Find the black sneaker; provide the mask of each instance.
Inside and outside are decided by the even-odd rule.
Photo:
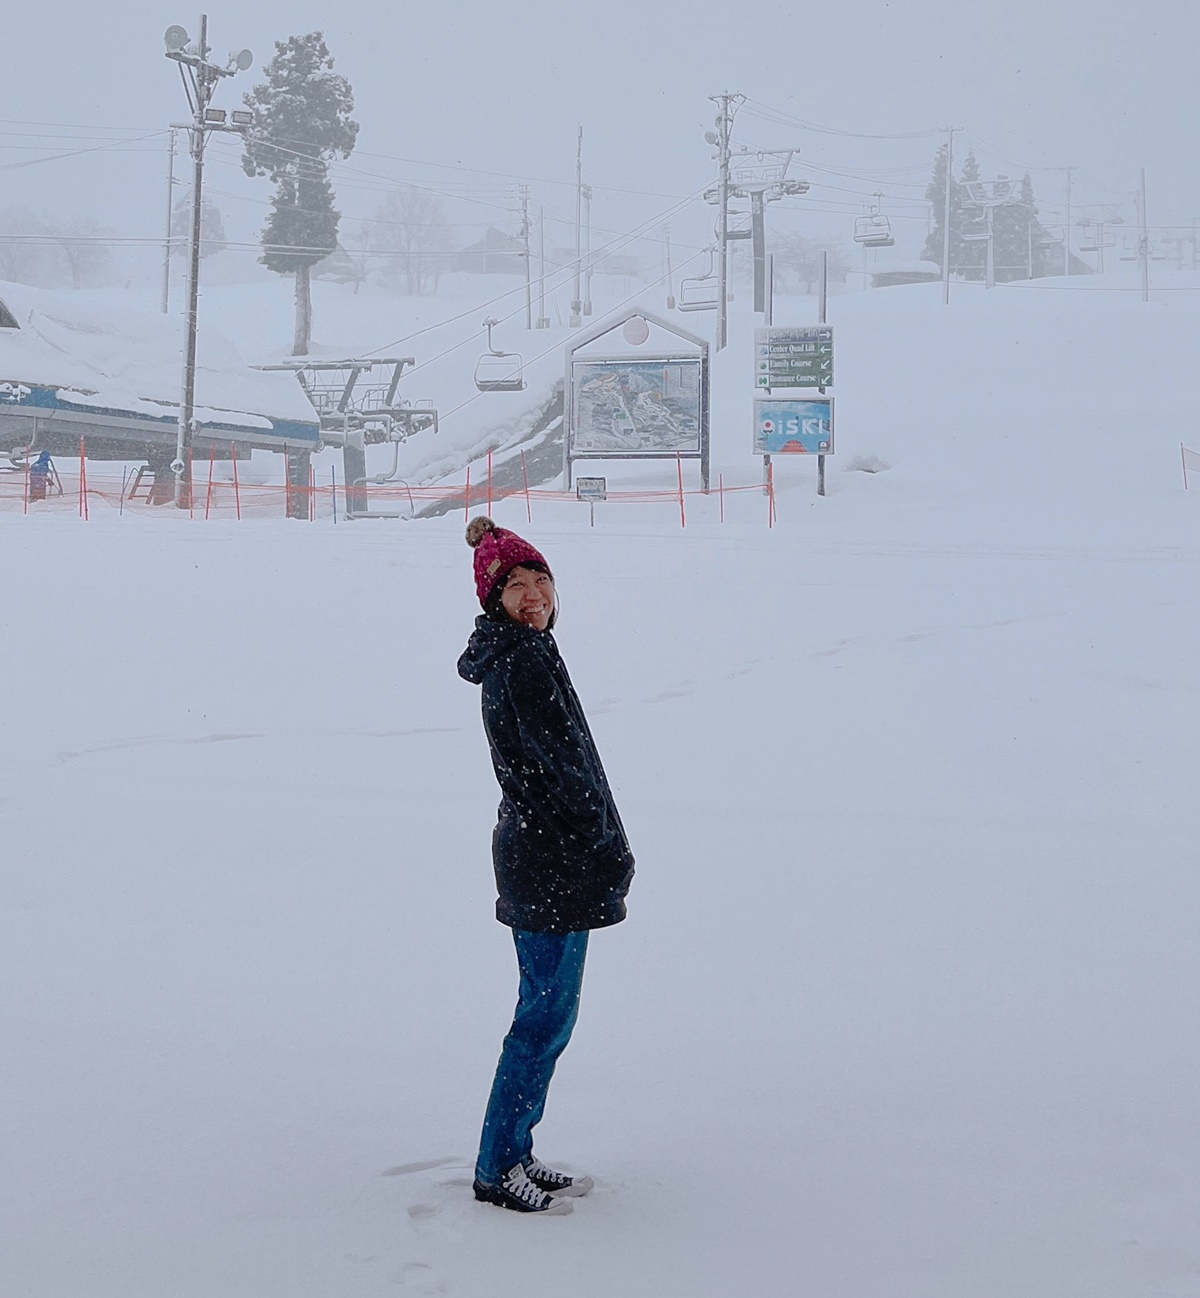
[[[589,1193],[594,1187],[594,1179],[589,1176],[573,1177],[546,1166],[537,1159],[532,1157],[524,1163],[524,1170],[528,1179],[541,1190],[554,1197],[580,1197]]]
[[[474,1196],[478,1200],[519,1212],[561,1215],[572,1212],[572,1204],[541,1189],[528,1175],[525,1166],[518,1164],[505,1173],[497,1185],[487,1185],[476,1179],[473,1185]]]

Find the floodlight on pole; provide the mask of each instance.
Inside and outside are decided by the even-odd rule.
[[[218,80],[249,68],[254,58],[248,49],[232,53],[226,68],[208,61],[207,15],[200,15],[199,37],[193,42],[183,27],[171,24],[164,33],[165,56],[179,64],[193,116],[189,129],[193,169],[191,227],[183,372],[175,455],[170,467],[175,475],[175,502],[181,508],[190,506],[191,486],[186,455],[194,432],[195,389],[204,149],[207,131],[243,132],[253,122],[252,114],[234,112],[234,125],[226,125],[226,110],[209,108],[211,97]]]

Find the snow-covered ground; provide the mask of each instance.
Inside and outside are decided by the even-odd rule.
[[[604,504],[592,530],[580,505],[502,501],[497,520],[530,535],[555,565],[563,607],[558,639],[585,701],[639,861],[628,922],[594,937],[580,1025],[555,1079],[538,1153],[599,1179],[568,1219],[523,1219],[473,1202],[468,1183],[483,1103],[516,992],[511,942],[493,918],[489,838],[497,798],[473,691],[453,671],[476,609],[460,515],[412,524],[204,523],[173,515],[0,513],[5,562],[4,868],[0,878],[0,1292],[22,1298],[336,1298],[391,1294],[571,1293],[589,1298],[724,1298],[738,1294],[870,1298],[1191,1298],[1200,1291],[1200,1130],[1196,1115],[1200,807],[1197,803],[1199,493],[1181,489],[1178,442],[1196,443],[1191,386],[1200,328],[1195,296],[1062,291],[958,288],[949,311],[923,286],[836,299],[838,450],[821,500],[808,462],[781,463],[776,527],[760,495],[689,504],[686,530],[670,505]],[[715,372],[714,473],[752,482],[748,316]],[[845,470],[858,456],[891,466],[875,474]],[[809,318],[802,302],[779,306],[779,322]]]

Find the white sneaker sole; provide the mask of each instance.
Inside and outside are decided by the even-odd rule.
[[[593,1190],[595,1185],[594,1177],[586,1176],[573,1179],[571,1185],[558,1190],[547,1192],[555,1199],[565,1199],[585,1196]]]

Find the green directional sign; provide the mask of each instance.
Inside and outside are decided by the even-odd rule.
[[[758,389],[830,387],[833,382],[833,328],[827,325],[803,327],[771,327],[755,329],[755,382]]]

